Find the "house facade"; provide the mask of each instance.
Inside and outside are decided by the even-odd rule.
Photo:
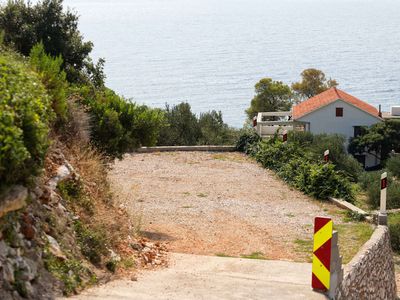
[[[369,126],[383,121],[381,114],[375,107],[337,88],[332,88],[292,107],[292,111],[287,113],[288,118],[284,120],[274,121],[264,121],[265,116],[272,116],[274,113],[260,113],[257,119],[257,129],[261,135],[282,128],[286,130],[297,130],[308,131],[317,134],[339,134],[346,137],[346,148],[351,137],[358,136],[360,128],[364,126]],[[356,157],[366,168],[373,167],[379,164],[379,161],[374,155],[363,154]]]

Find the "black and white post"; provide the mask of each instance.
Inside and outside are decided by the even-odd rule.
[[[287,142],[288,134],[287,130],[284,130],[283,133],[283,142],[286,143]]]
[[[329,162],[329,150],[326,150],[324,153],[324,160],[325,162]]]
[[[387,225],[387,214],[386,210],[387,192],[387,184],[388,186],[387,179],[387,172],[385,172],[381,175],[380,188],[381,186],[380,203],[380,210],[378,216],[378,225]]]

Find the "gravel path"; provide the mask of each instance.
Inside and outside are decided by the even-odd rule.
[[[338,209],[327,203],[320,203],[289,187],[270,171],[264,169],[241,153],[176,152],[167,153],[134,154],[125,156],[123,160],[117,161],[109,174],[113,190],[118,201],[129,209],[136,220],[143,234],[153,240],[168,242],[170,251],[197,254],[238,256],[260,251],[268,259],[304,260],[304,253],[295,250],[295,239],[311,239],[313,218],[319,215],[334,214]],[[333,217],[335,223],[340,223],[340,216]]]

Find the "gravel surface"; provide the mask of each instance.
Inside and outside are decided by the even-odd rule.
[[[295,250],[296,246],[295,240],[312,238],[312,226],[314,217],[332,215],[334,222],[339,223],[341,218],[337,213],[338,209],[332,205],[314,200],[289,187],[272,172],[263,168],[241,153],[177,152],[165,153],[131,154],[116,162],[109,174],[113,191],[120,205],[127,207],[132,213],[142,234],[155,241],[168,242],[169,251],[196,254],[238,256],[255,252],[261,252],[268,259],[304,260],[304,253]]]

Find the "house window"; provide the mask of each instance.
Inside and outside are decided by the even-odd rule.
[[[336,110],[336,117],[343,117],[343,108],[341,107],[337,107]]]
[[[354,126],[354,137],[356,137],[362,134],[363,132],[363,127],[361,126]]]

